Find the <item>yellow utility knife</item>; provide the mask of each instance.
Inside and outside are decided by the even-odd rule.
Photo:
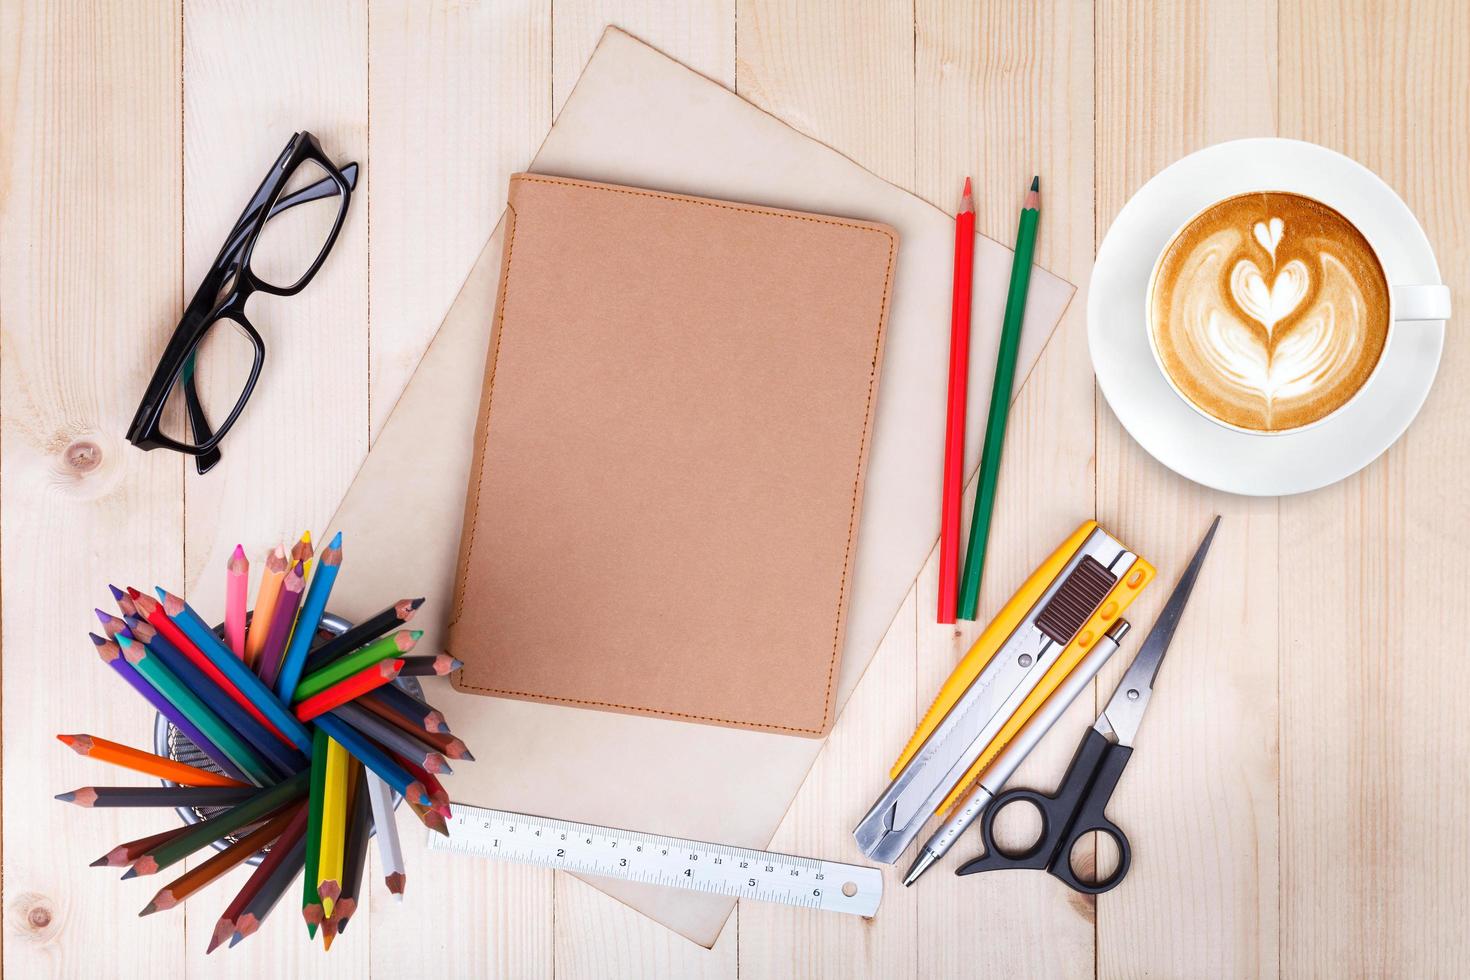
[[[1076,666],[1154,576],[1154,568],[1093,521],[1085,522],[1035,571],[994,618],[950,676],[889,773],[892,781],[853,832],[858,845],[869,858],[884,863],[895,863],[933,814],[945,812],[987,767]]]

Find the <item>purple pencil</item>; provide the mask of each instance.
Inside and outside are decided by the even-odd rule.
[[[260,654],[257,673],[267,686],[274,686],[280,667],[285,647],[293,626],[305,587],[303,562],[298,560],[284,578],[273,613],[268,633]]]
[[[122,656],[120,646],[113,640],[89,633],[89,637],[97,648],[100,658],[111,667],[183,734],[229,776],[246,783],[252,782],[247,776],[231,763],[222,751],[201,732],[139,674],[133,666]]]

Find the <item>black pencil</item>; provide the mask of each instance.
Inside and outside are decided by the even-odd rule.
[[[366,863],[367,843],[372,828],[371,813],[371,803],[364,777],[360,775],[353,802],[353,809],[344,846],[344,855],[342,891],[334,905],[334,932],[340,935],[356,909]]]
[[[429,704],[409,694],[394,684],[388,684],[362,696],[367,700],[371,700],[381,704],[423,726],[425,731],[448,734],[450,730],[442,713]]]
[[[165,786],[133,787],[89,786],[56,795],[55,799],[87,808],[122,807],[169,807],[188,806],[207,807],[228,806],[243,802],[259,792],[258,787],[199,787]]]
[[[416,599],[403,599],[343,633],[321,644],[309,653],[302,673],[304,677],[337,659],[411,620],[417,610],[425,600],[421,597]]]
[[[444,676],[463,667],[463,662],[447,654],[443,653],[435,655],[415,655],[400,657],[404,664],[399,673],[400,676]]]

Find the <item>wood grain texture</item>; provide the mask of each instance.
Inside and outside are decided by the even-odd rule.
[[[1459,307],[1470,303],[1470,185],[1464,165],[1470,102],[1470,14],[1459,0],[1393,4],[1263,0],[1232,4],[1106,0],[854,2],[611,0],[336,0],[329,4],[195,0],[147,5],[0,0],[0,560],[3,576],[3,963],[8,975],[178,975],[220,970],[266,975],[842,977],[1051,976],[1453,976],[1470,956],[1461,911],[1470,900],[1464,696],[1470,673],[1458,651],[1470,600],[1458,570],[1470,533],[1461,490],[1469,473],[1470,364],[1452,326],[1439,379],[1417,424],[1383,459],[1336,487],[1276,502],[1217,495],[1172,475],[1129,439],[1093,386],[1085,339],[1085,291],[1097,243],[1124,202],[1157,170],[1198,147],[1240,136],[1281,134],[1333,146],[1380,172],[1422,219]],[[979,849],[970,838],[911,891],[890,872],[881,915],[871,923],[755,904],[740,907],[713,950],[698,948],[569,876],[428,853],[418,824],[400,815],[410,880],[404,905],[376,900],[328,959],[305,944],[290,900],[247,946],[203,960],[207,932],[241,870],[178,912],[136,919],[146,895],[84,865],[114,843],[152,830],[157,815],[58,808],[46,795],[98,779],[97,767],[54,746],[53,730],[89,731],[146,745],[149,713],[91,654],[82,636],[109,580],[183,585],[207,616],[221,610],[224,556],[241,540],[255,559],[273,542],[327,519],[499,214],[506,175],[526,164],[608,23],[620,26],[948,211],[964,174],[976,177],[979,230],[1009,241],[1024,181],[1040,172],[1044,199],[1038,261],[1082,287],[1013,407],[980,610],[988,615],[1070,527],[1092,515],[1160,567],[1160,580],[1131,611],[1136,634],[1015,778],[1048,789],[1141,641],[1212,513],[1225,518],[1110,813],[1133,837],[1135,868],[1122,889],[1088,901],[1041,874],[958,879],[948,872]],[[343,236],[315,282],[297,298],[256,297],[248,311],[268,343],[263,378],[215,473],[201,479],[174,454],[133,451],[121,435],[180,309],[240,208],[292,131],[305,128],[365,169]],[[930,559],[776,837],[779,850],[856,861],[850,828],[884,783],[886,766],[977,627],[933,625],[937,564]],[[57,695],[56,658],[82,663]]]
[[[979,604],[980,622],[940,626],[931,614],[937,603],[937,555],[932,555],[919,582],[918,709],[921,713],[988,620],[1039,562],[1094,510],[1094,408],[1091,369],[1086,350],[1083,292],[1092,258],[1092,40],[1090,20],[1074,16],[1077,5],[1069,0],[1037,5],[975,5],[955,0],[937,0],[917,5],[918,193],[951,210],[965,175],[975,176],[977,231],[1013,243],[1022,199],[1033,175],[1042,175],[1043,214],[1036,261],[1079,285],[1079,290],[1029,378],[1017,378]],[[957,878],[952,870],[981,852],[974,830],[919,882],[919,976],[967,976],[978,962],[1007,975],[1090,976],[1093,970],[1093,904],[1046,876],[1013,874]],[[1092,698],[1085,695],[1017,775],[1017,784],[1050,788],[1092,716]],[[962,510],[969,517],[975,492],[972,480]],[[972,349],[971,357],[994,359],[993,349]],[[988,404],[989,390],[969,393],[980,404]]]
[[[421,3],[373,2],[368,13],[369,149],[373,186],[382,191],[368,197],[371,418],[375,433],[392,409],[502,211],[509,173],[525,168],[550,125],[550,3]],[[354,938],[370,940],[372,972],[388,977],[416,974],[430,961],[446,976],[533,976],[551,971],[554,878],[551,872],[428,852],[424,827],[402,808],[397,816],[410,884],[400,905],[375,888],[365,932]],[[375,848],[368,868],[371,882],[382,879]],[[420,943],[402,942],[404,934],[424,937]]]
[[[1463,422],[1470,413],[1470,364],[1461,329],[1470,299],[1470,182],[1465,167],[1467,127],[1451,121],[1470,119],[1470,9],[1459,3],[1364,7],[1352,18],[1317,0],[1281,0],[1280,135],[1318,142],[1358,159],[1381,175],[1417,214],[1435,248],[1458,315],[1449,325],[1440,376],[1416,424],[1383,457],[1352,478],[1316,493],[1281,500],[1281,582],[1291,584],[1281,602],[1281,886],[1282,971],[1290,976],[1451,976],[1465,971],[1470,938],[1460,921],[1470,893],[1470,847],[1464,831],[1470,788],[1463,774],[1470,755],[1470,727],[1463,724],[1465,691],[1470,680],[1462,635],[1470,603],[1462,569],[1470,528],[1462,491],[1470,460]]]
[[[1166,470],[1129,438],[1099,396],[1097,518],[1161,570],[1158,579],[1129,612],[1144,631],[1099,676],[1099,699],[1109,696],[1215,513],[1223,516],[1222,526],[1159,679],[1132,763],[1113,799],[1111,818],[1132,831],[1133,865],[1126,885],[1097,899],[1097,959],[1099,975],[1269,976],[1278,970],[1277,723],[1277,502],[1238,497],[1203,489]],[[1269,0],[1243,5],[1100,2],[1096,22],[1096,228],[1099,241],[1118,210],[1146,179],[1177,158],[1210,143],[1248,135],[1272,135],[1275,124],[1275,5]]]
[[[98,778],[97,765],[59,749],[53,732],[94,730],[131,741],[151,731],[151,713],[95,655],[84,634],[96,626],[90,609],[106,602],[109,576],[179,576],[182,467],[170,453],[140,454],[122,438],[161,347],[179,317],[182,228],[178,8],[164,3],[147,7],[6,2],[0,10],[0,235],[0,415],[3,419],[0,498],[4,603],[4,972],[11,976],[110,976],[122,950],[141,968],[165,975],[183,972],[184,936],[177,923],[137,921],[146,896],[99,881],[87,863],[118,841],[148,832],[157,819],[141,813],[84,811],[58,805],[50,795]]]

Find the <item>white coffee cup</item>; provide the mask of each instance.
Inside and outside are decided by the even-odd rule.
[[[1320,425],[1337,416],[1358,400],[1374,381],[1388,356],[1400,323],[1408,324],[1405,329],[1413,329],[1413,323],[1446,321],[1451,314],[1451,294],[1448,286],[1440,283],[1392,283],[1381,257],[1382,253],[1369,235],[1337,206],[1300,192],[1262,188],[1258,190],[1229,194],[1200,209],[1180,224],[1170,236],[1154,261],[1146,294],[1146,333],[1156,366],[1175,395],[1197,413],[1213,423],[1227,429],[1253,436],[1271,437],[1302,432]],[[1196,220],[1221,204],[1245,193],[1280,193],[1313,201],[1342,215],[1363,237],[1373,255],[1383,281],[1388,284],[1389,301],[1388,324],[1383,348],[1372,370],[1352,396],[1332,411],[1312,421],[1296,427],[1273,430],[1245,428],[1220,418],[1196,403],[1181,389],[1167,369],[1160,351],[1154,326],[1154,294],[1160,269],[1173,244]]]

